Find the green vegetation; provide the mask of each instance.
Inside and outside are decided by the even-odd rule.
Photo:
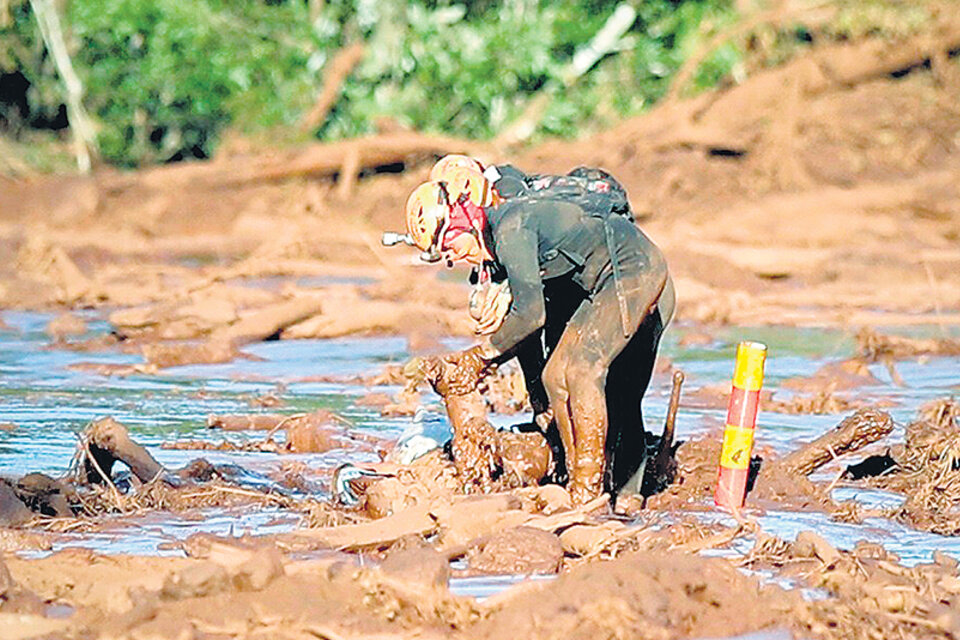
[[[468,0],[462,3],[440,0],[248,0],[69,0],[60,4],[72,61],[85,86],[84,104],[97,122],[100,153],[106,161],[125,166],[212,155],[219,137],[229,128],[282,143],[301,135],[294,126],[313,105],[330,59],[345,45],[363,41],[367,54],[343,86],[338,101],[315,135],[328,140],[372,132],[384,116],[414,129],[489,139],[517,118],[538,92],[549,91],[552,96],[536,135],[572,136],[606,126],[627,115],[638,113],[662,97],[683,60],[738,18],[730,0],[633,0],[637,20],[615,50],[569,87],[563,88],[564,72],[575,52],[591,41],[622,0]],[[0,134],[22,138],[32,129],[66,126],[63,91],[54,65],[41,40],[28,0],[0,0]],[[738,40],[730,40],[705,59],[685,89],[696,91],[744,73],[745,55]],[[886,1],[857,1],[837,29],[840,36],[863,34],[890,19]],[[780,54],[805,42],[802,28],[777,32],[773,39]],[[29,81],[25,106],[8,90],[17,73]]]
[[[492,136],[521,113],[530,98],[545,86],[555,86],[577,48],[587,44],[619,4],[617,0],[516,0],[457,3],[430,1],[331,0],[324,2],[265,0],[238,3],[225,0],[74,0],[66,4],[64,19],[73,62],[85,86],[85,105],[98,122],[100,153],[106,160],[126,166],[186,157],[202,157],[213,153],[218,136],[229,126],[247,134],[266,131],[290,137],[290,128],[311,106],[322,84],[325,65],[342,45],[364,41],[368,54],[343,87],[341,97],[316,135],[326,140],[372,132],[377,119],[386,116],[415,129],[484,138]],[[555,92],[538,132],[568,136],[641,110],[664,94],[671,75],[698,39],[733,17],[729,0],[645,0],[636,3],[639,16],[616,53],[605,58],[570,89]],[[22,73],[30,83],[28,123],[18,122],[13,105],[0,103],[0,125],[63,126],[62,92],[54,65],[47,54],[26,0],[8,0],[0,9],[0,74]],[[740,56],[728,47],[706,62],[696,81],[706,87],[728,73]]]

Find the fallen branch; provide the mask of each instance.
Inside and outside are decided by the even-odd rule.
[[[263,340],[275,335],[287,327],[296,324],[321,312],[322,306],[322,299],[318,296],[301,296],[282,303],[259,309],[231,325],[216,332],[212,335],[214,343],[218,341],[235,345]]]
[[[341,87],[356,65],[362,60],[365,50],[362,44],[357,43],[346,47],[338,51],[330,62],[325,72],[324,84],[315,104],[303,119],[300,126],[301,131],[306,133],[315,130],[323,124],[340,93]]]
[[[139,172],[135,178],[122,175],[104,179],[104,189],[119,191],[136,186],[165,191],[176,188],[233,188],[246,183],[265,181],[280,181],[304,177],[329,178],[340,173],[352,154],[356,154],[357,172],[381,166],[426,159],[450,153],[466,153],[472,155],[489,156],[489,145],[450,137],[429,135],[412,132],[400,132],[326,143],[317,143],[292,151],[231,157],[217,163],[205,162],[180,163]]]
[[[148,483],[161,476],[166,471],[146,449],[132,440],[126,427],[112,418],[108,417],[91,423],[80,437],[88,453],[84,458],[80,473],[80,481],[87,484],[96,484],[104,481],[112,485],[110,478],[114,463],[118,461],[123,462],[141,482]]]
[[[892,432],[894,424],[892,419],[888,413],[874,409],[861,409],[841,422],[837,427],[771,465],[792,474],[808,475],[821,466],[833,459],[861,448],[884,437]]]

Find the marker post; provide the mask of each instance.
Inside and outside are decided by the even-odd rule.
[[[754,342],[741,342],[738,347],[719,467],[718,480],[715,496],[715,504],[735,512],[743,505],[744,501],[754,438],[760,391],[762,385],[767,347],[763,344]]]

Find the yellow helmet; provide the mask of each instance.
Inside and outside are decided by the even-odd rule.
[[[439,235],[447,220],[450,208],[450,201],[446,184],[435,180],[431,180],[422,184],[411,193],[406,204],[406,223],[409,236],[417,247],[426,252],[430,252],[435,250]]]
[[[477,160],[465,155],[453,154],[449,154],[438,160],[431,170],[429,178],[431,180],[443,181],[448,179],[448,173],[452,170],[462,168],[473,169],[479,173],[483,173],[483,167]]]
[[[451,202],[456,202],[464,193],[476,205],[484,207],[499,203],[498,199],[489,180],[479,171],[464,167],[456,167],[446,171],[446,177],[442,180],[446,183]]]

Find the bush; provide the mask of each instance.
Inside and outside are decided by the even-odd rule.
[[[210,155],[225,127],[251,132],[290,128],[310,107],[322,84],[323,67],[340,46],[363,39],[368,53],[343,87],[341,97],[316,135],[328,140],[372,132],[378,117],[389,116],[412,128],[478,138],[491,137],[512,121],[539,90],[562,86],[562,73],[575,51],[590,41],[622,0],[477,0],[460,4],[438,1],[327,0],[318,15],[311,15],[312,2],[304,0],[231,2],[224,0],[74,0],[68,4],[65,17],[73,59],[85,86],[85,105],[98,120],[100,153],[113,164],[132,165]],[[608,57],[570,88],[556,90],[538,128],[539,134],[571,136],[642,110],[663,95],[674,72],[699,40],[735,17],[729,0],[640,0],[637,20],[624,40],[622,52]],[[29,81],[30,124],[36,126],[62,115],[61,93],[53,65],[44,51],[26,1],[11,0],[9,26],[0,26],[0,74],[19,70]],[[727,75],[741,58],[737,48],[728,45],[705,62],[693,84],[708,87]],[[0,102],[0,125],[13,122],[12,107]]]

